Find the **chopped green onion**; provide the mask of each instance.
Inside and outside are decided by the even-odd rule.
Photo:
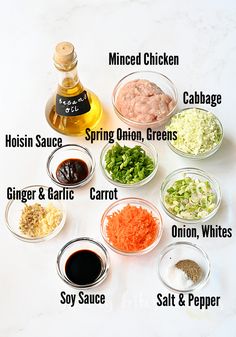
[[[132,148],[125,146],[121,146],[117,143],[106,152],[105,158],[105,168],[111,176],[112,180],[125,184],[133,184],[139,182],[149,176],[153,172],[154,168],[154,164],[153,160],[149,157],[141,146],[137,145]]]
[[[207,216],[215,209],[216,205],[216,196],[212,189],[211,184],[207,181],[202,181],[189,177],[184,177],[183,179],[177,180],[167,189],[166,194],[164,198],[165,205],[169,212],[180,218],[189,220],[205,218]]]

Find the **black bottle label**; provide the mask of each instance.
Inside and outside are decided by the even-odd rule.
[[[56,96],[56,110],[57,114],[64,116],[76,116],[81,115],[88,112],[91,109],[87,93],[88,92],[84,91],[82,93],[76,96],[70,97],[65,97],[58,94]]]

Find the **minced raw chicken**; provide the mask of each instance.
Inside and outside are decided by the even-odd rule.
[[[151,82],[147,80],[135,80],[127,83],[120,89],[118,96],[116,100],[116,107],[121,114],[125,117],[131,120],[143,123],[147,123],[162,120],[172,111],[175,105],[175,101],[168,95],[163,92],[156,84]]]

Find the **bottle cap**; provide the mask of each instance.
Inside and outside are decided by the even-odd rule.
[[[56,67],[58,67],[65,70],[71,69],[76,65],[77,61],[76,52],[75,54],[74,46],[69,42],[61,42],[56,45],[54,56],[54,60]]]

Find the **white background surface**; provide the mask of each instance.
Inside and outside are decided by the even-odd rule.
[[[236,6],[233,1],[150,1],[146,0],[134,1],[71,1],[15,1],[1,2],[0,26],[1,46],[1,79],[0,83],[1,109],[1,213],[0,244],[1,261],[0,276],[0,337],[26,337],[103,336],[196,337],[236,337],[235,317],[236,309],[235,286],[236,282],[235,263],[235,129],[235,66]],[[46,243],[31,245],[17,240],[6,229],[4,223],[4,211],[6,203],[6,187],[13,186],[20,188],[32,184],[52,184],[45,171],[46,160],[52,149],[4,149],[5,134],[60,136],[48,126],[44,116],[44,108],[48,98],[56,87],[57,75],[52,62],[53,49],[56,43],[67,39],[75,45],[79,60],[79,74],[83,84],[96,92],[102,101],[105,110],[101,126],[108,129],[126,126],[116,118],[111,105],[111,92],[117,81],[129,72],[145,68],[141,67],[108,66],[108,51],[115,51],[128,54],[148,51],[180,55],[180,66],[145,67],[146,70],[157,70],[170,77],[176,85],[180,96],[179,108],[183,107],[181,100],[183,90],[202,90],[206,93],[220,93],[223,97],[223,103],[212,110],[222,121],[225,133],[223,145],[219,152],[209,159],[193,162],[183,159],[172,153],[165,143],[156,143],[160,160],[158,173],[151,183],[135,191],[119,190],[119,198],[133,195],[144,197],[160,207],[159,192],[160,185],[166,175],[175,169],[191,165],[206,170],[217,178],[222,188],[223,200],[218,213],[210,223],[234,228],[234,236],[230,239],[202,239],[196,241],[209,255],[212,265],[212,271],[209,283],[199,294],[221,296],[220,308],[211,308],[206,311],[195,308],[161,308],[156,306],[156,292],[168,293],[157,277],[157,258],[162,248],[172,241],[170,229],[173,222],[162,212],[165,227],[161,243],[153,252],[142,257],[123,257],[110,252],[112,268],[109,278],[95,292],[106,293],[106,306],[77,306],[73,308],[60,304],[60,292],[64,290],[69,293],[74,292],[57,277],[55,262],[58,250],[68,241],[77,236],[89,236],[102,241],[100,233],[100,217],[110,201],[89,201],[89,187],[94,186],[99,189],[113,187],[102,177],[99,166],[99,156],[103,142],[91,145],[80,138],[63,137],[64,143],[75,142],[88,146],[96,157],[97,165],[95,177],[90,184],[77,191],[75,201],[65,203],[69,212],[65,228],[57,237]]]

